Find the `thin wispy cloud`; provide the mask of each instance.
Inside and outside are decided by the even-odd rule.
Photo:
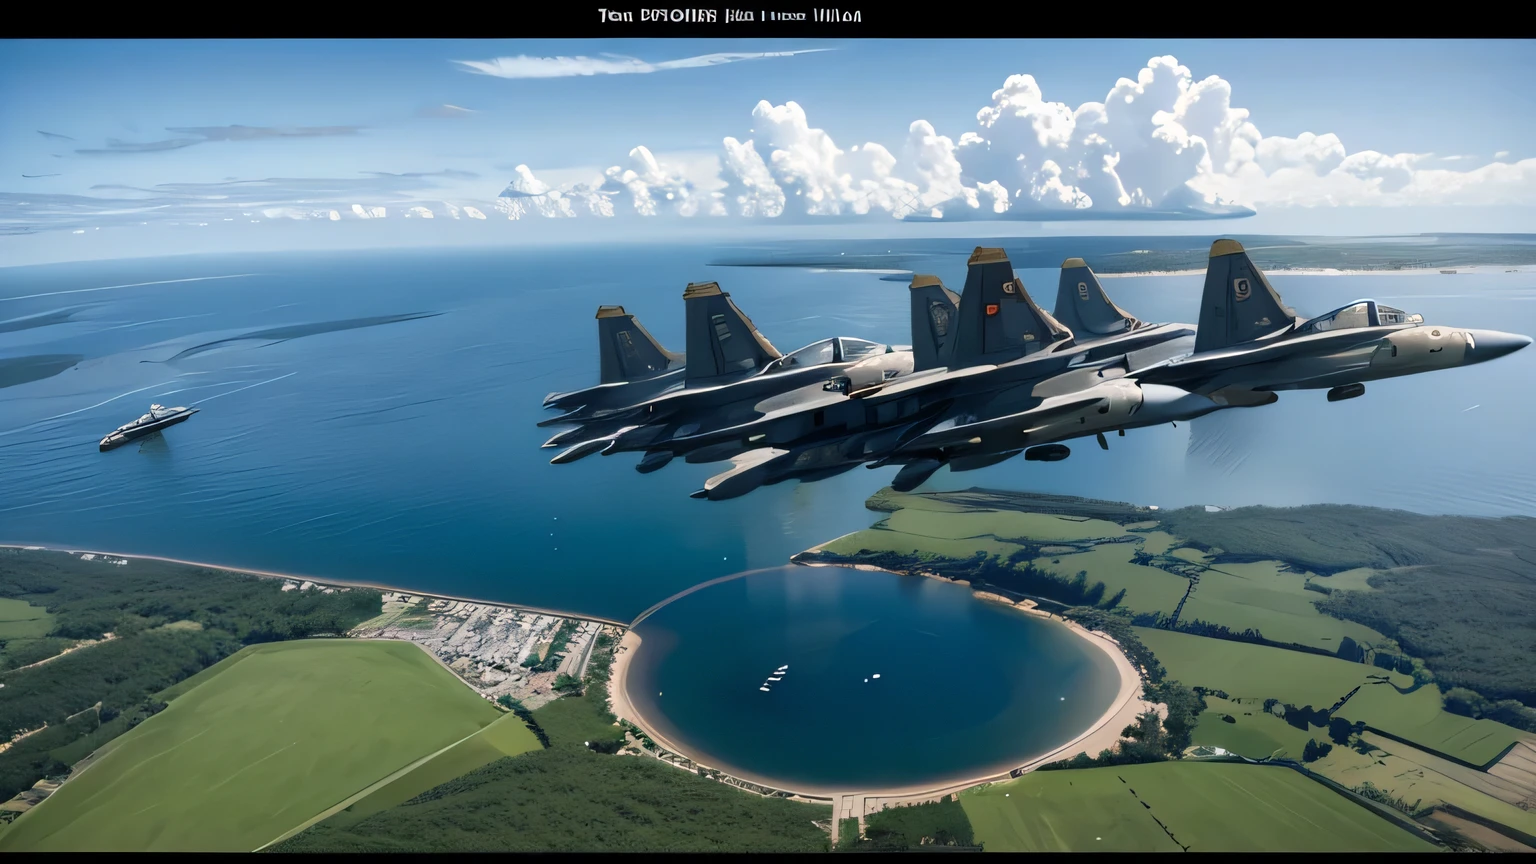
[[[446,103],[439,105],[428,106],[418,110],[418,116],[430,118],[458,118],[480,113],[476,110]]]
[[[68,136],[56,133],[53,133],[41,130],[37,130],[38,134],[48,139],[57,140],[73,141],[77,139]]]
[[[79,148],[74,151],[79,154],[94,155],[160,152],[185,148],[203,142],[201,138],[178,138],[147,142],[127,142],[116,139],[108,139],[104,147],[96,148]]]
[[[238,125],[216,127],[168,127],[166,131],[175,133],[196,135],[208,141],[239,141],[278,138],[346,136],[359,134],[363,127],[354,126],[298,127],[257,127]]]
[[[480,61],[454,60],[464,71],[508,79],[552,78],[626,74],[644,74],[678,69],[706,67],[755,60],[834,50],[820,48],[778,52],[724,52],[653,63],[617,54],[602,54],[596,57],[580,56],[538,57],[523,55]]]
[[[290,138],[306,138],[357,135],[364,127],[355,126],[299,127],[258,127],[237,125],[211,127],[167,127],[166,132],[194,136],[147,142],[128,142],[110,138],[104,147],[75,149],[75,153],[89,155],[144,153],[171,151],[213,141],[245,141]]]

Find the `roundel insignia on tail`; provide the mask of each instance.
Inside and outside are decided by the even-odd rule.
[[[1011,281],[1004,283],[1002,287],[1004,293],[1011,294],[1015,294],[1015,282]]]
[[[1233,283],[1235,299],[1242,302],[1251,296],[1251,287],[1249,279],[1245,278],[1237,278]]]
[[[1088,288],[1085,282],[1079,282],[1077,285],[1077,292],[1081,300],[1088,300],[1089,298]]]

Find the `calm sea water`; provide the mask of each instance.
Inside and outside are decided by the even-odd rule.
[[[887,789],[1011,769],[1076,737],[1113,703],[1119,680],[1109,656],[1061,626],[973,599],[968,588],[917,576],[901,577],[843,568],[783,567],[710,586],[666,605],[635,627],[643,641],[632,663],[627,690],[643,715],[666,737],[686,742],[695,759],[793,789]]]
[[[182,257],[0,269],[0,506],[0,541],[72,545],[330,577],[374,580],[434,591],[581,611],[627,620],[661,598],[714,577],[784,563],[790,554],[872,522],[861,503],[896,471],[859,469],[815,484],[780,484],[725,503],[686,497],[725,465],[674,464],[650,476],[633,472],[634,453],[549,466],[540,403],[544,394],[597,382],[593,313],[597,304],[622,303],[670,348],[683,349],[681,288],[689,281],[717,279],[781,350],[837,334],[908,343],[907,287],[875,273],[711,266],[719,247],[602,247]],[[1205,417],[1239,456],[1213,468],[1184,456],[1190,431],[1184,424],[1112,437],[1109,453],[1090,443],[1059,464],[1010,462],[981,472],[936,475],[930,488],[978,485],[1071,493],[1160,505],[1349,502],[1436,512],[1536,514],[1536,469],[1526,457],[1536,350],[1480,366],[1369,385],[1365,398],[1329,405],[1320,393],[1286,394],[1278,405]],[[1536,291],[1528,274],[1333,277],[1275,276],[1274,282],[1293,306],[1314,314],[1371,294],[1439,322],[1536,334]],[[1201,276],[1106,279],[1118,302],[1148,320],[1189,320],[1194,316]],[[202,412],[157,440],[102,454],[95,444],[106,432],[140,415],[151,402],[202,407]],[[964,283],[964,254],[912,244],[902,266],[938,273],[955,289]],[[1046,305],[1054,299],[1055,270],[1019,271]],[[68,354],[81,362],[53,377],[26,380]],[[439,314],[391,323],[359,321],[414,313]],[[1078,253],[1058,237],[1058,248],[1053,259]]]

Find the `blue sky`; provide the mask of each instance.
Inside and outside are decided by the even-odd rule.
[[[155,187],[278,178],[349,182],[274,189],[260,203],[289,213],[381,206],[400,212],[415,197],[444,218],[447,203],[488,211],[522,164],[531,176],[516,188],[540,196],[516,214],[523,219],[561,210],[592,217],[603,200],[624,217],[654,198],[664,218],[690,197],[698,213],[801,215],[796,201],[822,201],[818,215],[836,220],[930,213],[943,218],[1043,218],[1065,207],[1140,214],[1236,205],[1265,214],[1310,207],[1408,208],[1417,207],[1519,208],[1536,203],[1534,156],[1536,44],[1530,41],[1054,40],[1041,41],[701,40],[11,41],[0,56],[0,219],[17,230],[92,229],[92,197],[130,194],[101,186]],[[621,55],[653,64],[712,54],[792,52],[817,51],[642,73],[510,78],[477,73],[456,61]],[[1061,121],[1162,56],[1177,57],[1136,94],[1140,125]],[[1161,133],[1149,115],[1211,75],[1230,87],[1230,106],[1187,108]],[[1032,75],[1044,108],[1015,93],[1002,121],[982,129],[976,116],[1011,75]],[[602,187],[604,168],[634,168],[628,153],[643,144],[659,165]],[[736,182],[758,164],[773,178],[772,203],[758,183],[745,203]],[[726,136],[754,145],[736,169],[722,168]],[[197,217],[173,201],[139,221]],[[422,173],[446,170],[453,176],[377,180],[359,172]],[[220,131],[230,126],[307,131],[303,135]],[[68,218],[17,201],[48,196]],[[849,155],[866,141],[880,144],[890,157]],[[156,143],[174,150],[86,153]],[[1042,116],[1058,137],[1048,144],[1035,141]],[[920,142],[909,129],[917,119],[932,125]],[[1119,169],[1101,167],[1106,153],[1118,154]],[[753,118],[760,99],[774,112]]]

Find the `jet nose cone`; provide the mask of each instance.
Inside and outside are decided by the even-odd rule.
[[[1469,330],[1467,333],[1468,341],[1466,353],[1467,362],[1472,363],[1484,362],[1505,356],[1532,344],[1532,338],[1522,335],[1495,331]]]

